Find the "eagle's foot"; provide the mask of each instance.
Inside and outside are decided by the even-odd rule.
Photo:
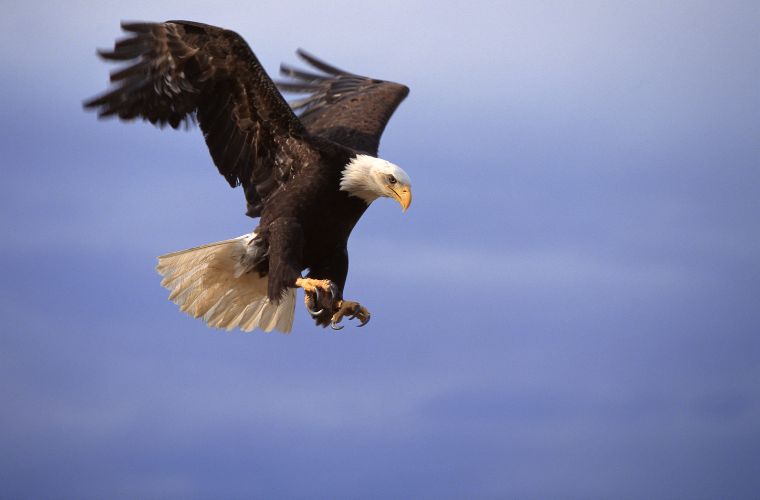
[[[320,316],[324,311],[326,306],[331,311],[338,296],[337,287],[329,280],[323,280],[307,278],[298,278],[295,285],[304,289],[304,303],[310,315],[314,317]],[[324,292],[324,296],[320,295],[320,290]],[[319,309],[315,308],[320,307],[320,302],[324,305]]]
[[[357,327],[364,327],[369,321],[371,316],[369,311],[359,303],[351,301],[339,300],[336,305],[337,309],[336,311],[332,316],[330,324],[331,328],[338,331],[344,327],[338,324],[346,315],[350,319],[359,319],[361,323]]]

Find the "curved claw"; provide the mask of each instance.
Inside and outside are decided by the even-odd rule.
[[[315,310],[308,306],[308,303],[307,306],[307,310],[312,317],[316,317],[323,313],[324,309]],[[314,300],[315,307],[319,305],[319,293],[318,289],[315,289],[314,294],[315,292],[315,302]]]
[[[357,327],[362,327],[364,326],[370,321],[371,317],[372,316],[369,316],[365,319],[367,320],[362,321]]]
[[[344,328],[344,326],[343,325],[339,325],[334,322],[332,322],[331,321],[330,326],[333,330],[340,330]]]
[[[335,302],[335,299],[338,295],[338,288],[331,280],[330,285],[330,299]]]

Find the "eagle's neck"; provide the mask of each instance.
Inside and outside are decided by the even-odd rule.
[[[360,198],[368,204],[368,205],[381,196],[375,177],[373,174],[374,166],[379,160],[374,157],[366,155],[356,155],[346,166],[342,172],[340,184],[340,190],[345,191],[350,195]]]

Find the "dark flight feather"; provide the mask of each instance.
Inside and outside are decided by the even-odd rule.
[[[301,121],[310,133],[366,153],[377,156],[380,138],[390,118],[399,105],[409,93],[409,88],[401,84],[369,78],[345,71],[322,61],[300,48],[297,53],[304,61],[322,74],[300,70],[285,64],[281,65],[281,74],[291,79],[276,82],[281,91],[293,93],[305,93],[309,94],[306,98],[290,102],[293,109],[299,113]]]
[[[203,24],[185,21],[170,21],[163,23],[122,23],[122,28],[132,35],[116,42],[113,51],[98,51],[101,58],[128,64],[112,72],[110,79],[114,86],[109,91],[86,102],[84,107],[97,109],[99,116],[104,117],[115,115],[124,120],[141,118],[159,126],[167,125],[176,128],[196,118],[202,130],[214,163],[231,186],[244,185],[250,216],[261,216],[262,202],[295,173],[302,162],[293,160],[317,155],[302,124],[276,88],[245,41],[234,32]]]

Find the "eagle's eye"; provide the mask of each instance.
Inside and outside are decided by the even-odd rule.
[[[396,179],[393,175],[389,175],[388,177],[388,181],[390,184],[394,184],[398,181]]]

